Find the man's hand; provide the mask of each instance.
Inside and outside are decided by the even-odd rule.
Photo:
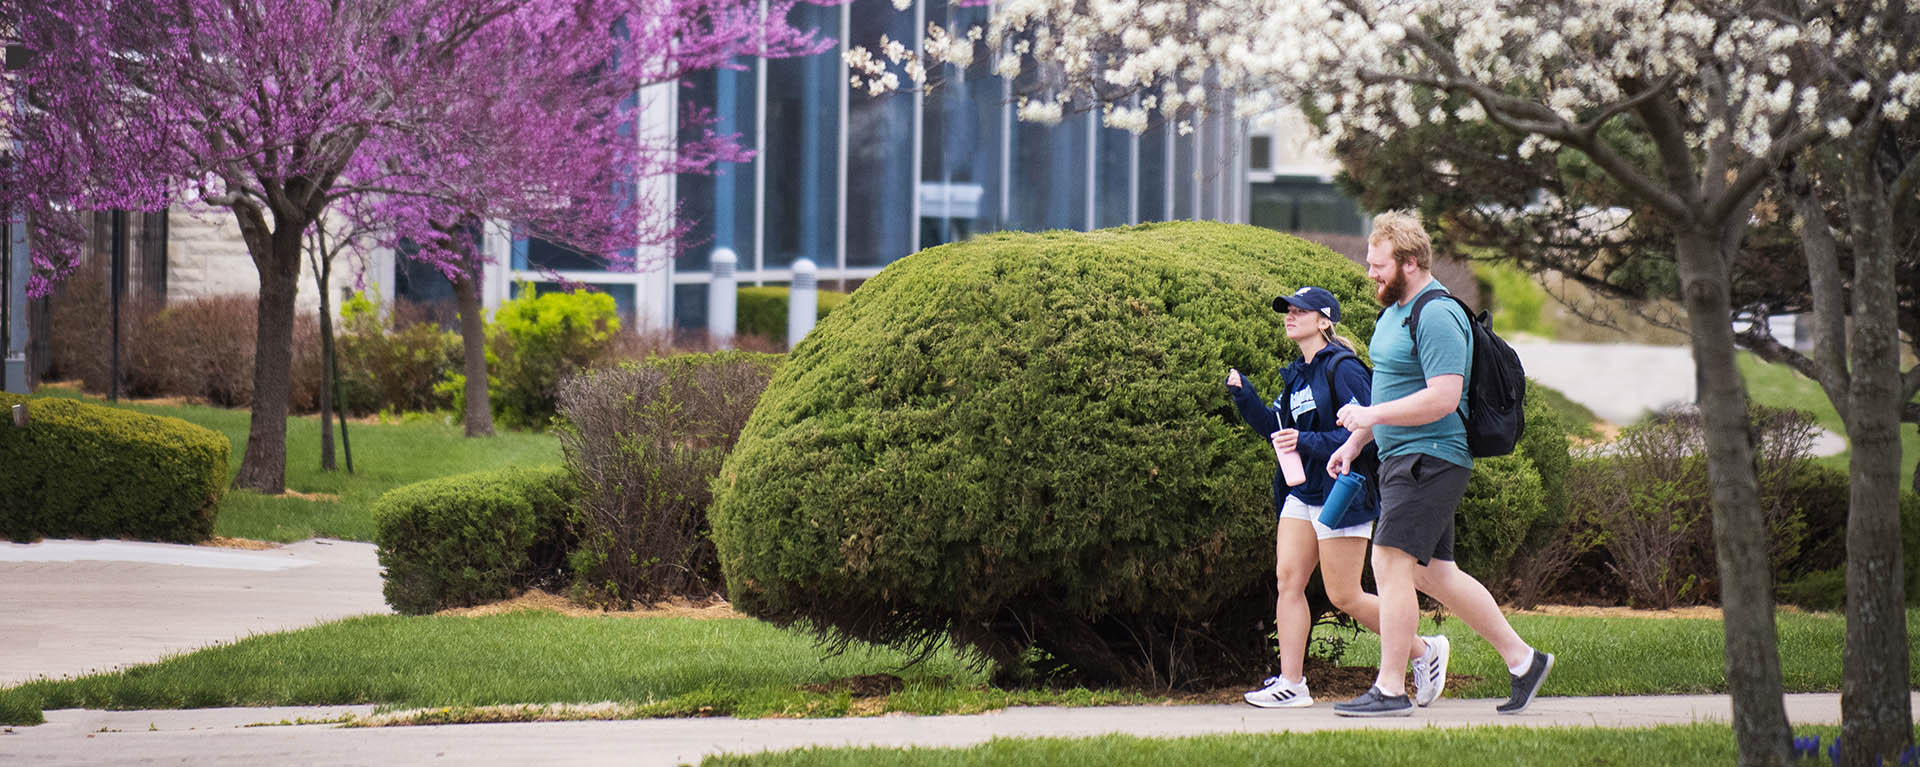
[[[1228,387],[1236,389],[1241,388],[1242,384],[1242,380],[1240,375],[1236,369],[1230,368],[1226,384]]]
[[[1295,429],[1281,429],[1272,433],[1271,438],[1273,444],[1276,449],[1284,451],[1296,450],[1299,432]]]
[[[1366,406],[1355,404],[1349,404],[1339,409],[1337,416],[1337,423],[1351,431],[1370,429],[1378,423],[1378,414],[1372,406]]]

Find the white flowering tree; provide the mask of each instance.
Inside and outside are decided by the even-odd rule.
[[[1523,135],[1519,154],[1576,152],[1617,190],[1620,204],[1660,217],[1670,234],[1707,426],[1716,551],[1722,582],[1728,675],[1742,764],[1785,764],[1791,743],[1782,697],[1765,532],[1757,500],[1746,388],[1735,365],[1731,267],[1751,226],[1754,202],[1790,159],[1904,122],[1920,101],[1910,14],[1901,2],[1745,2],[1566,0],[1517,3],[1482,0],[1010,0],[996,5],[984,30],[932,29],[912,50],[897,42],[847,56],[854,86],[877,93],[926,81],[928,64],[992,56],[996,73],[1019,80],[1020,117],[1045,123],[1073,110],[1098,109],[1109,126],[1141,131],[1156,117],[1185,128],[1229,94],[1241,116],[1296,102],[1322,114],[1325,140],[1389,136],[1423,124],[1486,123]],[[1882,503],[1897,481],[1897,441],[1894,482],[1858,484],[1862,470],[1879,475],[1879,461],[1857,462],[1849,545],[1891,554],[1850,572],[1848,675],[1843,703],[1848,761],[1863,764],[1910,741],[1896,503]],[[1883,319],[1893,300],[1856,287],[1850,381],[1843,382],[1855,416],[1899,412],[1896,336]],[[1852,160],[1846,187],[1879,199],[1903,186],[1883,184],[1869,158]],[[1856,256],[1853,280],[1893,284],[1891,259]],[[1879,214],[1853,229],[1871,236]]]

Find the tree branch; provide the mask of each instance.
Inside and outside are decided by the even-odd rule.
[[[1842,398],[1831,396],[1836,392],[1845,392],[1849,387],[1849,376],[1845,361],[1845,287],[1839,264],[1837,243],[1826,210],[1816,195],[1812,177],[1807,173],[1803,163],[1795,163],[1786,182],[1788,196],[1801,223],[1802,250],[1808,267],[1814,318],[1814,373],[1808,376],[1821,384],[1836,403]],[[1809,152],[1802,156],[1808,161],[1813,160]]]

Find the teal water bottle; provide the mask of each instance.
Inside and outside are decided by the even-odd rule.
[[[1319,519],[1322,524],[1330,528],[1336,529],[1341,528],[1346,509],[1355,496],[1365,492],[1362,487],[1367,478],[1359,474],[1350,472],[1338,477],[1329,491],[1323,504]]]

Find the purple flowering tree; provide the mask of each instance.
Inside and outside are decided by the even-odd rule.
[[[32,65],[5,78],[5,128],[22,146],[7,172],[0,202],[32,211],[39,239],[29,289],[42,296],[75,267],[79,250],[66,223],[76,212],[115,209],[152,210],[193,202],[231,209],[259,274],[254,400],[249,437],[236,486],[273,494],[284,490],[285,434],[293,317],[303,241],[315,223],[337,214],[380,233],[376,240],[413,242],[416,254],[451,275],[473,275],[480,266],[474,248],[449,234],[472,222],[512,218],[579,249],[615,258],[622,249],[671,241],[681,232],[665,202],[640,193],[637,181],[653,174],[691,172],[741,156],[730,140],[695,129],[692,142],[642,132],[640,89],[747,55],[785,56],[817,51],[821,43],[784,21],[795,0],[659,0],[64,0],[0,0],[6,42],[28,49]]]

